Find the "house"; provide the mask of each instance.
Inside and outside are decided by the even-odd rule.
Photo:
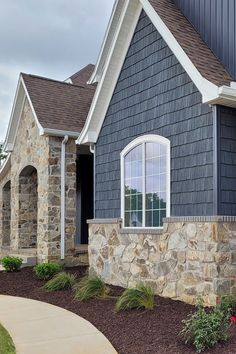
[[[95,66],[89,65],[63,82],[27,74],[20,75],[11,117],[4,146],[4,150],[9,154],[0,171],[0,238],[1,254],[17,254],[36,257],[38,262],[63,259],[68,264],[77,262],[76,254],[82,253],[84,249],[82,245],[87,243],[88,234],[86,220],[93,217],[93,174],[91,173],[93,166],[93,157],[88,147],[76,147],[75,141],[82,129],[95,91],[95,85],[87,85],[88,80]]]
[[[96,67],[89,82],[98,84],[86,122],[76,142],[81,146],[91,146],[94,153],[95,182],[94,218],[89,221],[89,257],[91,274],[99,274],[107,283],[127,287],[142,281],[151,285],[159,295],[194,303],[198,295],[203,296],[206,304],[214,305],[220,295],[235,292],[236,288],[236,84],[236,32],[236,4],[228,0],[211,2],[198,0],[116,0]]]

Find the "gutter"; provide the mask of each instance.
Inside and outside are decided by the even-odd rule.
[[[65,152],[66,154],[65,148],[69,138],[68,135],[65,135],[62,141],[61,146],[61,260],[64,260],[65,258]]]

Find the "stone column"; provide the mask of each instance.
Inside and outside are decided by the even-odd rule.
[[[61,212],[61,199],[60,195],[61,191],[61,146],[62,138],[54,137],[50,137],[49,142],[50,146],[49,159],[49,181],[48,204],[49,217],[48,232],[48,259],[56,260],[60,259],[60,250],[61,232],[60,228]],[[66,174],[65,178],[66,184],[66,203],[65,238],[65,254],[68,255],[72,254],[74,250],[75,230],[76,206],[76,145],[74,139],[70,139],[66,145]]]

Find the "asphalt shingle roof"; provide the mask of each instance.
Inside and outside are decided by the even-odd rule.
[[[89,76],[92,68],[90,66],[89,70],[82,71],[82,75],[78,72],[73,80],[74,84],[67,83],[33,75],[22,73],[22,76],[36,114],[39,121],[43,128],[57,129],[66,131],[81,132],[87,117],[88,112],[95,92],[95,86],[86,84],[88,75]]]

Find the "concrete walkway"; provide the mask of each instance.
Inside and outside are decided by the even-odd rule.
[[[0,323],[7,329],[13,340],[17,350],[17,354],[109,354],[117,354],[117,353],[105,336],[94,327],[91,323],[76,315],[64,309],[45,303],[33,300],[17,297],[0,295]]]

